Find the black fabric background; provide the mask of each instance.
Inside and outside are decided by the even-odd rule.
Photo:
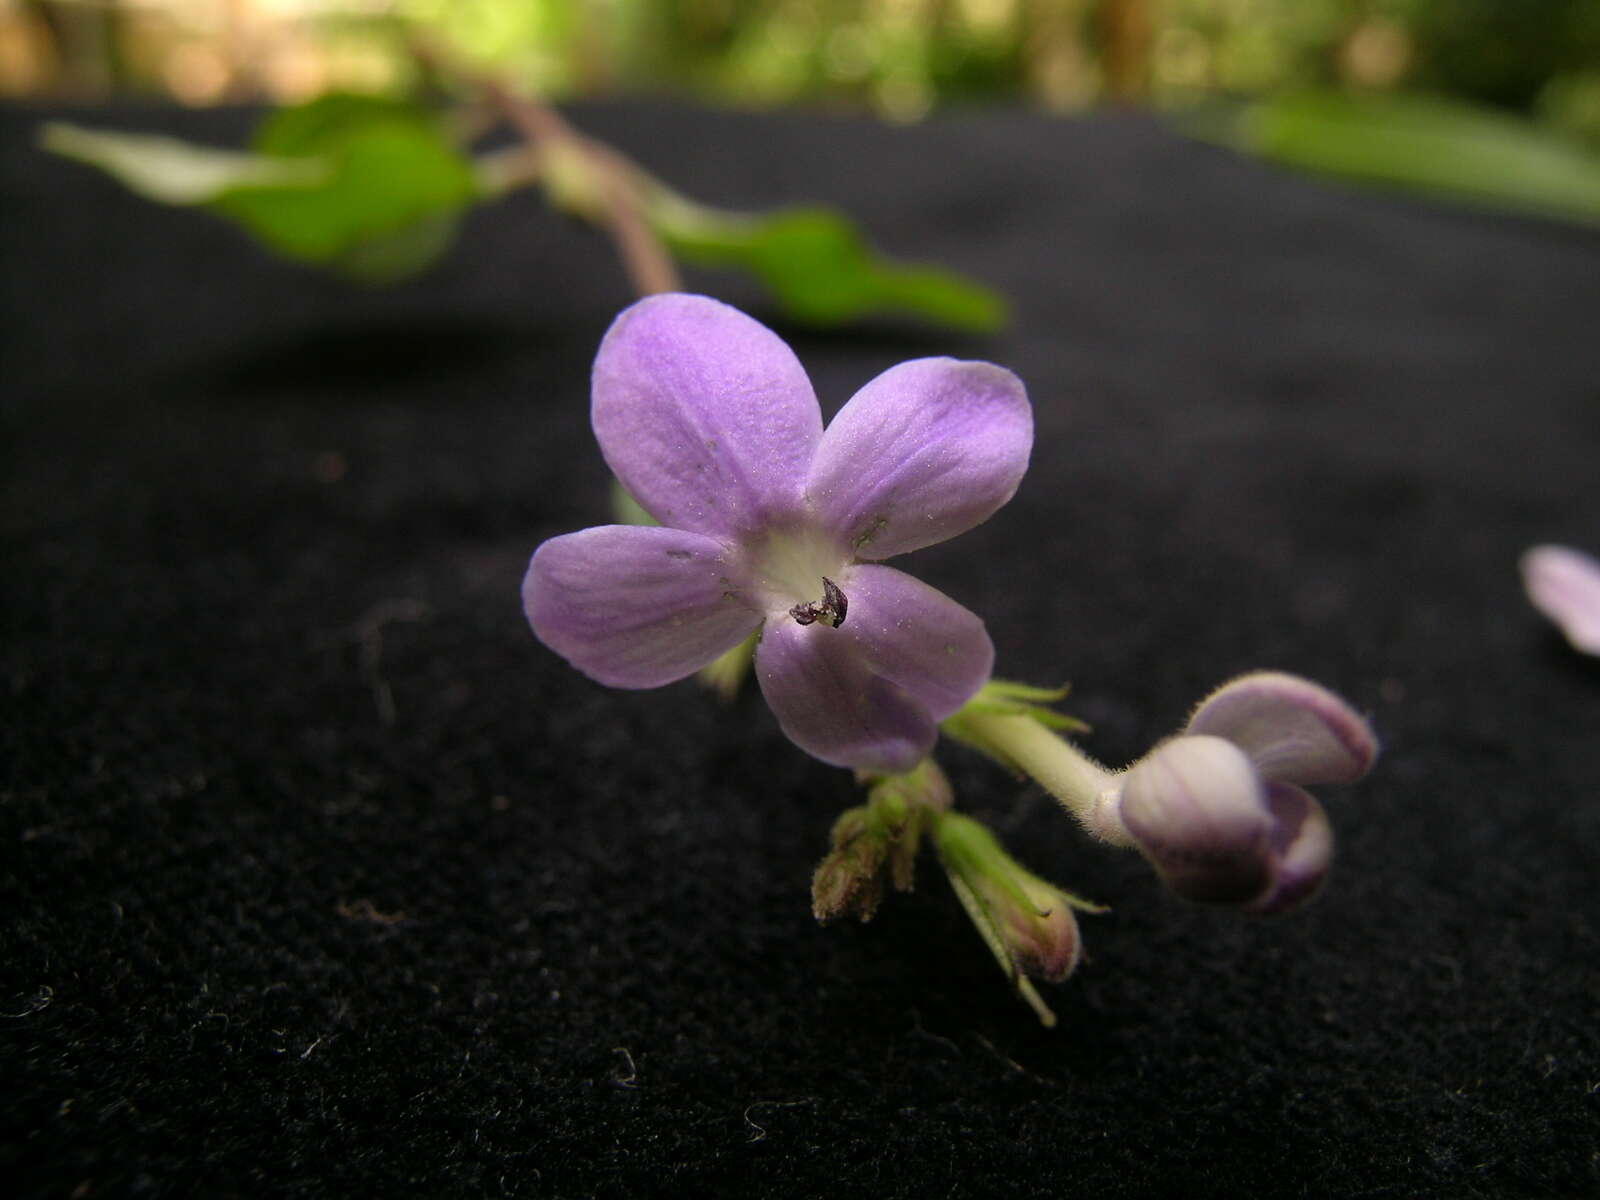
[[[956,338],[889,322],[830,336],[787,330],[830,410],[881,368],[926,353],[993,358],[1028,381],[1039,425],[1032,469],[1015,501],[983,528],[902,562],[987,618],[1003,675],[1072,684],[1091,753],[1121,764],[1176,727],[1204,691],[1240,670],[1271,665],[1327,682],[1372,716],[1387,750],[1368,781],[1323,793],[1341,842],[1333,885],[1304,915],[1263,923],[1167,898],[1137,858],[1091,846],[1044,795],[957,748],[942,755],[960,797],[1039,872],[1115,907],[1083,923],[1090,959],[1067,985],[1046,989],[1062,1025],[1046,1032],[1011,995],[933,864],[870,925],[818,928],[808,913],[808,875],[853,784],[787,745],[754,692],[725,710],[690,685],[630,694],[593,686],[533,641],[518,608],[518,580],[538,541],[606,518],[607,478],[586,424],[587,366],[627,287],[604,242],[523,195],[472,216],[456,254],[424,282],[369,293],[269,259],[219,222],[142,203],[88,170],[33,151],[34,111],[0,113],[5,435],[0,1165],[27,1196],[302,1195],[1136,1197],[1177,1185],[1193,1196],[1581,1196],[1600,1186],[1600,912],[1595,901],[1600,667],[1570,651],[1521,599],[1516,556],[1542,539],[1600,547],[1600,236],[1341,191],[1183,142],[1144,117],[957,116],[902,130],[815,115],[738,116],[640,104],[580,110],[576,118],[702,198],[754,206],[805,198],[843,204],[891,251],[964,268],[1012,296],[1016,323],[996,338]],[[82,119],[237,143],[250,116],[148,110]],[[697,275],[692,282],[772,318],[743,280]]]

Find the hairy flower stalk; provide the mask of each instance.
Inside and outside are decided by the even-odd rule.
[[[694,674],[755,636],[754,670],[762,691],[790,740],[825,762],[885,775],[910,770],[932,750],[939,722],[958,710],[988,679],[994,650],[980,619],[953,600],[881,560],[946,540],[986,520],[1013,495],[1026,469],[1032,442],[1032,412],[1020,380],[994,364],[931,357],[902,363],[867,383],[824,429],[811,384],[787,344],[750,317],[705,296],[650,296],[621,313],[603,340],[593,371],[591,420],[604,457],[624,490],[657,525],[605,525],[547,540],[534,554],[523,584],[524,610],[537,637],[601,684],[627,688],[654,688]]]
[[[1133,845],[1117,813],[1117,774],[1094,761],[1055,730],[1078,724],[1030,701],[1059,699],[1066,692],[1032,688],[994,680],[941,726],[946,734],[977,749],[1006,766],[1036,780],[1094,837],[1117,846]]]

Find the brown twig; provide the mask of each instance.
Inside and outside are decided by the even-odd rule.
[[[619,152],[576,131],[553,107],[515,92],[496,79],[482,82],[483,91],[493,106],[535,152],[546,158],[556,147],[579,153],[599,180],[600,219],[608,229],[636,292],[641,295],[683,290],[674,261],[645,218],[641,193],[642,171]]]

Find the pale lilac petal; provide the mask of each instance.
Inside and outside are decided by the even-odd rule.
[[[1530,549],[1521,559],[1521,570],[1526,592],[1533,605],[1560,628],[1569,643],[1583,654],[1600,655],[1600,562],[1581,552],[1561,546],[1547,545]]]
[[[1339,696],[1303,678],[1279,672],[1253,672],[1225,684],[1200,704],[1185,732],[1223,737],[1246,750],[1265,779],[1305,785],[1353,781],[1366,773],[1375,761],[1379,745],[1369,725]]]
[[[937,736],[936,724],[926,707],[899,686],[874,673],[859,654],[856,642],[847,635],[847,626],[836,629],[822,622],[802,627],[790,620],[774,619],[767,623],[755,657],[755,672],[763,693],[787,736],[808,753],[829,764],[885,773],[906,772],[931,751]]]
[[[1249,910],[1266,915],[1283,913],[1299,907],[1315,897],[1326,880],[1332,856],[1334,839],[1331,826],[1320,803],[1307,792],[1291,784],[1278,782],[1267,785],[1265,799],[1274,823],[1269,842],[1273,859],[1273,880],[1270,888],[1247,906]]]
[[[869,668],[915,697],[937,722],[954,713],[989,679],[994,659],[994,647],[980,618],[935,588],[891,567],[864,563],[850,571],[845,589],[848,601],[848,619],[834,632],[852,643]]]
[[[929,357],[897,365],[870,381],[841,409],[824,433],[806,484],[806,494],[823,527],[854,548],[861,559],[879,560],[944,541],[984,521],[1013,496],[1025,472],[1032,444],[1032,414],[1023,384],[1012,372],[988,363]]]
[[[1120,791],[1119,813],[1128,832],[1170,888],[1187,899],[1208,903],[1246,904],[1262,895],[1272,883],[1273,864],[1270,839],[1274,824],[1266,804],[1263,784],[1245,753],[1229,741],[1209,736],[1180,736],[1160,745],[1124,775]]]
[[[524,609],[537,637],[581,671],[602,684],[625,688],[652,688],[686,677],[750,635],[760,624],[762,616],[731,595],[738,589],[730,580],[723,546],[709,537],[674,529],[636,526],[602,526],[554,538],[541,545],[533,556],[522,589]]]
[[[661,524],[733,540],[799,508],[801,488],[822,432],[820,413],[810,381],[789,347],[771,331],[732,307],[702,296],[667,294],[642,299],[619,315],[603,340],[593,369],[591,418],[606,462],[629,493]]]

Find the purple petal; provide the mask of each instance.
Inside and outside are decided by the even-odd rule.
[[[829,764],[885,773],[908,771],[932,749],[937,736],[936,723],[925,707],[900,687],[871,671],[845,627],[835,628],[821,622],[803,627],[787,619],[768,620],[756,652],[755,672],[763,693],[787,736],[807,752]]]
[[[622,688],[654,688],[687,676],[749,636],[761,624],[761,615],[729,595],[737,589],[730,581],[722,544],[702,535],[660,527],[602,526],[554,538],[541,545],[533,556],[522,589],[524,609],[537,637],[581,671],[601,683]]]
[[[930,357],[899,364],[870,381],[841,409],[824,433],[806,484],[806,494],[823,527],[854,548],[860,558],[878,560],[944,541],[984,521],[1013,496],[1025,472],[1032,443],[1032,414],[1023,385],[1013,373],[988,363]]]
[[[1126,829],[1172,890],[1193,901],[1245,905],[1260,896],[1272,882],[1272,859],[1269,841],[1273,826],[1260,779],[1248,757],[1230,741],[1208,736],[1179,736],[1158,747],[1126,773],[1121,788],[1119,812]]]
[[[1524,555],[1520,564],[1526,593],[1535,607],[1559,627],[1569,643],[1583,654],[1600,655],[1600,562],[1583,553],[1561,546],[1547,545],[1533,548]]]
[[[870,670],[909,692],[938,722],[958,710],[990,678],[995,650],[982,622],[975,614],[936,589],[892,567],[864,563],[850,571],[847,582],[848,618],[835,632],[851,642]]]
[[[1263,914],[1280,914],[1303,905],[1318,893],[1326,879],[1333,852],[1333,833],[1325,812],[1317,800],[1303,790],[1291,784],[1276,782],[1268,785],[1265,799],[1274,823],[1269,842],[1273,858],[1274,876],[1271,887],[1248,906],[1251,911]]]
[[[1221,736],[1246,750],[1265,779],[1303,784],[1350,782],[1367,773],[1379,752],[1376,738],[1368,724],[1337,695],[1305,679],[1279,672],[1254,672],[1227,683],[1202,702],[1186,728],[1186,733]]]
[[[735,539],[798,509],[802,484],[821,435],[820,411],[808,377],[788,346],[770,330],[734,308],[702,296],[667,294],[646,297],[620,314],[604,338],[593,369],[591,420],[607,464],[629,493],[660,523],[725,539]]]

